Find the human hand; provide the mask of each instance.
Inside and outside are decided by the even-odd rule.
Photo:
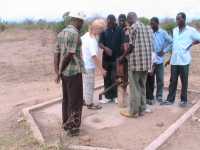
[[[110,48],[106,47],[105,46],[105,50],[107,54],[107,55],[112,56],[112,50]]]
[[[61,78],[60,74],[56,74],[55,81],[55,83],[59,84],[58,83],[60,82],[60,78]]]
[[[117,57],[117,64],[122,64],[123,62],[124,57],[123,59],[123,57],[119,57],[118,59]]]
[[[170,63],[170,59],[166,61],[164,66],[167,67]]]
[[[102,75],[105,77],[107,73],[108,72],[104,69],[102,69]]]
[[[161,51],[156,54],[161,57],[164,56],[165,53],[162,49]]]

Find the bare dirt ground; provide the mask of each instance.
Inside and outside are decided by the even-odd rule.
[[[21,116],[21,112],[22,108],[45,101],[50,100],[61,95],[60,85],[56,85],[53,80],[54,80],[53,67],[53,52],[55,45],[55,35],[52,31],[48,30],[42,30],[36,29],[32,30],[14,29],[10,29],[0,33],[0,103],[1,101],[0,110],[0,150],[14,149],[44,149],[48,146],[38,144],[34,139],[28,129],[27,125],[23,120]],[[200,75],[199,77],[200,69],[200,63],[199,59],[200,53],[199,51],[200,49],[197,45],[193,50],[193,63],[190,72],[189,86],[191,89],[200,90]],[[166,85],[168,84],[169,78],[169,66],[166,70]]]
[[[167,142],[159,149],[161,150],[178,150],[176,149],[185,150],[199,150],[200,148],[200,109],[196,114],[185,123],[184,124]]]
[[[39,145],[35,144],[35,140],[31,136],[31,135],[27,130],[27,126],[23,122],[19,123],[17,121],[21,121],[21,109],[30,105],[36,104],[42,101],[49,100],[52,98],[60,96],[60,86],[55,84],[53,81],[53,59],[52,59],[55,42],[55,38],[54,33],[48,30],[29,30],[15,29],[11,29],[0,33],[0,100],[1,104],[0,109],[0,149],[30,149],[31,145],[33,146],[33,149],[38,149],[41,147]]]

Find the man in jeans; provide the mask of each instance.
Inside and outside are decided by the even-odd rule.
[[[170,62],[171,66],[171,73],[169,89],[169,93],[166,101],[160,104],[165,105],[171,105],[174,103],[176,95],[177,86],[178,80],[179,75],[180,77],[182,86],[181,91],[181,99],[180,106],[183,107],[187,106],[187,94],[188,84],[189,66],[191,62],[191,49],[192,45],[194,45],[200,43],[200,33],[195,29],[187,25],[186,24],[186,17],[185,13],[182,12],[177,14],[176,19],[178,27],[174,28],[173,33],[173,43],[172,54]]]
[[[130,25],[129,38],[129,44],[128,67],[129,77],[130,95],[128,107],[128,111],[121,111],[120,114],[126,117],[137,117],[143,115],[144,115],[144,111],[146,110],[146,80],[148,71],[151,69],[152,61],[151,62],[152,57],[153,45],[153,35],[152,31],[150,27],[146,26],[138,20],[136,13],[132,12],[130,12],[127,17],[129,25]]]
[[[166,53],[171,49],[172,45],[172,39],[165,30],[161,29],[159,26],[159,20],[157,17],[153,17],[150,21],[151,27],[153,31],[153,35],[154,47],[155,56],[153,64],[154,70],[152,73],[153,74],[148,74],[147,82],[149,86],[147,86],[147,103],[151,105],[154,99],[153,92],[154,94],[154,80],[156,76],[157,89],[156,87],[156,99],[158,102],[162,102],[163,96],[164,77],[164,65],[163,67],[164,57],[165,53]]]

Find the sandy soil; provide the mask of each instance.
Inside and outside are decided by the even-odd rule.
[[[53,65],[52,52],[54,48],[55,38],[54,33],[48,30],[32,30],[12,29],[0,33],[0,99],[1,103],[0,108],[0,149],[13,149],[26,148],[26,144],[31,145],[31,141],[35,147],[34,141],[31,137],[31,133],[27,133],[27,129],[22,120],[22,123],[18,123],[17,120],[20,121],[21,115],[21,109],[30,105],[31,105],[60,96],[60,86],[55,84],[53,81],[54,77],[53,72]]]
[[[42,147],[36,144],[29,132],[27,132],[27,127],[21,119],[21,109],[30,105],[36,104],[57,97],[61,95],[60,85],[56,85],[53,80],[54,80],[53,67],[53,52],[55,45],[55,35],[52,31],[48,30],[32,30],[14,29],[10,29],[0,33],[0,99],[1,103],[0,108],[0,149],[38,149]],[[193,49],[193,62],[190,73],[190,81],[189,86],[191,89],[200,90],[200,79],[199,75],[200,71],[200,61],[198,60],[200,55],[198,46]],[[166,85],[168,84],[169,76],[169,66],[166,71]],[[28,144],[29,148],[26,148]]]

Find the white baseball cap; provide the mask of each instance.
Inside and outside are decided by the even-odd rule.
[[[69,16],[75,18],[82,19],[80,20],[85,20],[86,16],[85,13],[81,12],[70,12]]]

